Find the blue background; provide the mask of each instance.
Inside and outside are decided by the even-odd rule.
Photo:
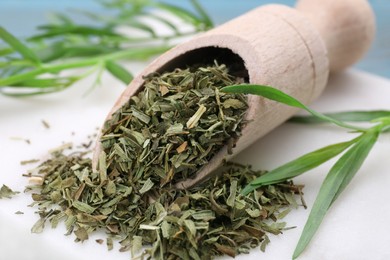
[[[70,13],[69,9],[84,9],[96,12],[104,12],[98,3],[91,0],[0,0],[0,24],[13,33],[19,36],[27,36],[34,32],[35,25],[44,24],[51,12],[66,11]],[[364,59],[357,64],[356,67],[382,76],[390,78],[390,0],[370,0],[377,18],[377,33],[375,41],[371,49]],[[257,6],[268,3],[279,3],[293,6],[296,1],[290,0],[199,0],[203,5],[211,16],[215,23],[221,23],[237,16]],[[189,7],[188,1],[181,0],[179,1],[169,0],[165,1]],[[82,22],[79,17],[79,22]]]

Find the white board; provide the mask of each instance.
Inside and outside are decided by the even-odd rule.
[[[25,99],[16,99],[0,96],[0,184],[6,184],[16,190],[23,191],[28,180],[21,175],[32,166],[20,166],[20,160],[40,159],[47,155],[47,150],[69,141],[79,144],[86,141],[88,135],[94,133],[123,89],[118,82],[105,75],[105,85],[86,95],[91,83],[87,80],[61,93]],[[311,244],[299,259],[321,259],[325,260],[342,259],[364,260],[369,259],[390,259],[390,202],[390,134],[381,137],[358,174],[329,212]],[[129,253],[118,253],[119,246],[109,253],[104,245],[98,245],[94,239],[105,238],[104,234],[96,234],[82,244],[73,242],[75,236],[64,236],[65,230],[62,224],[56,231],[48,226],[42,234],[31,234],[30,229],[37,219],[33,209],[26,206],[31,202],[30,195],[21,193],[12,200],[0,199],[0,259],[14,260],[89,259],[97,260],[116,259],[129,259]],[[252,163],[256,169],[271,169],[305,153],[329,144],[350,139],[353,135],[338,127],[325,125],[311,126],[287,123],[279,127],[239,155],[235,160],[244,163]],[[390,109],[390,81],[367,73],[352,70],[341,74],[333,76],[323,96],[310,107],[322,112],[350,110]],[[255,259],[274,260],[290,259],[321,183],[331,164],[328,163],[298,178],[294,182],[305,184],[305,197],[309,210],[300,208],[291,212],[286,218],[288,225],[298,227],[278,236],[271,236],[271,243],[264,254],[255,248],[249,255],[241,255],[235,259]],[[40,120],[46,120],[51,126],[49,130],[44,127]],[[30,139],[31,144],[14,138]],[[144,64],[132,64],[139,70]],[[23,211],[24,215],[15,215],[15,211]]]

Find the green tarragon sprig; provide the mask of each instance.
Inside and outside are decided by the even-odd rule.
[[[38,33],[22,42],[4,28],[0,26],[0,94],[12,96],[28,96],[61,91],[92,74],[96,75],[95,83],[99,83],[103,71],[107,71],[127,85],[133,77],[131,73],[119,63],[126,61],[144,60],[164,52],[174,46],[173,40],[212,28],[213,23],[197,0],[189,0],[192,6],[191,11],[178,6],[155,0],[140,1],[136,0],[102,0],[98,2],[108,11],[105,16],[86,11],[77,11],[80,15],[87,17],[92,25],[81,25],[76,23],[65,14],[54,14],[55,22],[38,27]],[[178,20],[191,26],[192,30],[184,32],[180,29],[178,23],[172,20]],[[151,26],[151,22],[167,28],[169,32],[161,34],[156,30],[155,26]]]
[[[295,117],[290,121],[304,123],[310,123],[329,122],[345,128],[360,133],[360,135],[348,141],[330,145],[306,154],[281,166],[254,180],[242,190],[242,194],[248,194],[265,185],[269,185],[282,182],[291,179],[308,171],[330,160],[338,155],[342,154],[330,170],[323,182],[298,243],[293,255],[293,259],[297,258],[304,250],[310,242],[330,207],[350,182],[362,165],[364,161],[376,142],[380,134],[390,132],[390,111],[381,110],[375,111],[365,111],[347,112],[328,114],[321,114],[307,107],[294,98],[273,87],[257,85],[244,84],[225,87],[221,91],[229,93],[241,93],[257,95],[286,105],[303,109],[310,113],[312,116],[299,116]],[[346,123],[346,121],[357,122],[370,122],[374,125],[368,128],[364,128]]]

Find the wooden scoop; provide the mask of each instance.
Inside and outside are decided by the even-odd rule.
[[[108,115],[107,119],[134,95],[141,90],[144,82],[143,77],[153,72],[162,72],[184,67],[197,63],[207,63],[217,59],[219,63],[234,64],[237,70],[244,70],[251,84],[269,85],[276,87],[306,104],[310,103],[320,95],[327,83],[329,71],[334,72],[340,71],[356,62],[367,50],[373,39],[375,28],[374,14],[366,0],[299,0],[295,9],[281,5],[267,5],[256,9],[174,48],[162,55],[153,62],[139,75],[135,78],[121,95]],[[222,148],[211,161],[197,172],[195,178],[186,180],[175,185],[178,189],[187,188],[208,178],[221,164],[224,160],[228,160],[293,115],[298,110],[257,96],[248,95],[249,107],[245,119],[250,122],[243,129],[242,136],[238,139],[232,155],[228,154],[227,147]],[[99,141],[94,151],[93,166],[96,167],[101,148]]]

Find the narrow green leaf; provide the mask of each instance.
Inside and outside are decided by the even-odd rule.
[[[305,105],[300,102],[294,98],[283,92],[275,88],[269,86],[259,85],[245,84],[240,85],[234,85],[225,87],[220,90],[227,93],[239,93],[252,94],[260,96],[291,106],[299,108],[306,109]]]
[[[15,83],[9,86],[17,87],[21,87],[40,88],[45,88],[60,87],[64,87],[74,83],[74,82],[76,78],[72,77],[60,77],[56,78],[45,78],[39,79],[41,78],[27,80]]]
[[[124,51],[122,56],[116,55],[115,58],[117,60],[127,60],[131,59],[136,60],[145,60],[158,54],[164,53],[165,52],[171,48],[171,46],[165,45],[160,45],[162,46],[153,47],[149,47],[141,48],[141,47],[129,49]],[[114,57],[114,54],[110,55]]]
[[[50,15],[50,19],[53,23],[58,24],[63,24],[70,25],[74,24],[74,23],[71,18],[65,15],[66,14],[59,13],[55,12],[57,13],[51,13]]]
[[[381,132],[384,133],[390,132],[390,115],[389,117],[385,117],[379,118],[375,121],[380,122],[380,124],[381,125],[377,126],[381,128]]]
[[[74,13],[80,14],[94,21],[95,22],[108,22],[106,21],[110,19],[109,18],[105,16],[97,14],[95,12],[84,10],[71,8]]]
[[[49,26],[41,26],[40,29],[45,29],[46,32],[29,38],[28,41],[34,41],[46,39],[55,37],[60,36],[62,37],[66,34],[78,35],[87,36],[106,36],[115,37],[119,38],[126,39],[126,37],[120,34],[114,32],[109,29],[105,28],[100,28],[88,26],[65,25],[51,25]]]
[[[197,26],[203,22],[197,17],[197,16],[185,9],[180,7],[165,3],[159,2],[160,3],[156,3],[156,6],[161,9],[169,12],[175,16],[182,19],[184,21],[194,25]]]
[[[40,48],[35,51],[40,60],[44,63],[45,63],[61,58],[66,54],[67,54],[65,47],[65,43],[61,41],[57,41],[59,42],[54,42],[44,46],[43,48]]]
[[[335,120],[353,122],[369,122],[378,118],[390,116],[390,111],[384,110],[375,110],[371,111],[352,111],[333,113],[329,113],[323,114],[326,116],[335,119]],[[321,119],[317,117],[313,116],[294,116],[289,120],[290,122],[299,123],[310,123],[315,124],[319,123],[323,123],[325,122]]]
[[[116,63],[113,61],[106,61],[105,65],[107,70],[115,77],[120,80],[125,84],[127,85],[132,81],[133,77],[133,75],[127,70],[122,66],[120,64]]]
[[[202,6],[200,4],[198,0],[191,0],[191,2],[192,4],[199,14],[203,21],[206,26],[206,28],[212,28],[214,26],[212,21],[210,17],[206,12]]]
[[[0,27],[0,38],[10,45],[13,49],[20,53],[24,58],[29,60],[33,62],[33,63],[37,65],[41,64],[39,59],[32,50],[25,45],[14,36],[1,26]]]
[[[66,53],[65,57],[69,58],[70,57],[86,57],[98,55],[100,54],[111,53],[120,49],[118,48],[108,46],[98,45],[85,45],[83,46],[72,46],[64,49]]]
[[[10,70],[6,73],[13,75],[16,71],[17,74],[20,70],[21,71],[35,67],[35,64],[30,61],[32,60],[25,59],[21,57],[16,59],[14,58],[8,58],[4,63],[5,67],[4,65],[3,67]]]
[[[202,31],[212,25],[211,20],[196,0],[191,0],[192,8],[188,10],[175,4],[169,4],[154,0],[142,1],[107,1],[99,0],[101,4],[107,8],[113,8],[111,14],[98,15],[88,11],[79,11],[85,18],[96,22],[94,26],[78,24],[73,21],[67,16],[60,13],[52,15],[52,20],[49,24],[38,26],[40,32],[29,39],[32,43],[33,48],[29,49],[30,45],[20,42],[2,27],[0,35],[9,46],[4,46],[0,43],[0,56],[5,58],[0,64],[0,94],[15,96],[26,96],[42,94],[61,90],[66,86],[54,87],[49,91],[49,81],[43,81],[45,90],[37,91],[39,81],[33,81],[34,89],[30,91],[21,93],[19,89],[14,92],[12,88],[21,86],[25,87],[29,81],[41,77],[41,75],[54,74],[53,77],[57,77],[59,73],[70,69],[100,66],[108,60],[115,62],[123,60],[145,60],[157,54],[161,54],[172,47],[170,40],[196,32]],[[195,26],[193,32],[181,32],[174,22],[164,16],[164,14],[169,13],[177,18]],[[143,18],[151,18],[173,30],[169,35],[161,35]],[[125,24],[151,34],[141,36],[137,35],[127,36],[119,30]],[[128,83],[132,77],[116,66],[109,71],[124,82]],[[15,55],[18,51],[22,55]]]
[[[344,189],[356,173],[360,168],[377,139],[378,135],[378,131],[368,131],[367,133],[363,134],[361,139],[342,156],[331,169],[324,181],[321,187],[303,231],[293,255],[293,259],[297,258],[307,246],[316,232],[328,210],[331,205]]]
[[[155,37],[157,36],[153,28],[150,26],[140,21],[132,20],[127,19],[124,24],[126,25],[134,28],[145,32],[149,34],[151,35],[149,36]]]
[[[41,88],[43,89],[38,88],[36,88],[41,90],[27,91],[28,92],[11,91],[5,91],[1,89],[0,90],[0,94],[4,95],[5,96],[22,98],[23,97],[28,97],[47,94],[58,92],[61,91],[65,89],[64,87],[55,87],[53,88]]]
[[[386,127],[382,130],[383,133],[387,133],[390,132],[390,125]]]
[[[370,151],[376,142],[380,133],[380,131],[374,131],[376,130],[368,132],[364,135],[368,135],[360,142],[363,142],[362,146],[366,146],[362,148],[362,155],[360,155],[363,159],[362,158],[360,163],[360,161],[354,161],[351,163],[358,164],[353,167],[357,167],[356,170],[353,170],[343,178],[343,180],[332,202],[333,203],[345,189],[352,179],[354,177],[364,161]]]
[[[57,73],[64,70],[85,67],[92,66],[98,64],[103,61],[110,60],[118,60],[131,59],[135,60],[140,59],[145,59],[160,53],[167,51],[170,48],[166,46],[156,46],[158,47],[134,48],[118,52],[111,54],[101,55],[97,57],[93,57],[88,59],[83,59],[79,61],[73,61],[49,65],[42,67],[37,68],[32,70],[15,75],[10,76],[5,78],[0,78],[0,86],[7,86],[11,85],[28,80],[42,74],[49,73]]]
[[[1,71],[0,69],[0,81],[1,79],[1,78],[6,77],[9,75],[13,75],[20,72],[21,71],[25,70],[29,66],[16,63],[15,65],[14,61],[16,60],[9,59],[11,60],[2,61],[1,65],[2,67]],[[25,60],[21,58],[20,60]],[[27,61],[31,63],[29,65],[32,63],[29,61]]]
[[[1,48],[0,51],[0,56],[5,56],[9,54],[14,53],[14,50],[11,48]]]
[[[37,54],[43,62],[48,62],[59,59],[70,58],[77,57],[75,58],[91,57],[103,54],[110,53],[114,52],[119,50],[119,48],[115,47],[100,45],[99,44],[95,45],[88,44],[67,46],[63,45],[60,41],[50,45],[43,49],[37,51]]]
[[[7,62],[0,62],[0,68],[2,68],[9,67],[9,63]]]
[[[268,86],[248,84],[243,84],[239,85],[234,85],[225,87],[220,90],[227,93],[240,93],[251,94],[261,96],[269,99],[275,101],[294,107],[303,109],[305,110],[314,116],[321,119],[335,124],[342,127],[346,128],[360,131],[361,130],[367,130],[351,125],[350,125],[332,118],[310,109],[296,99],[281,91],[275,88]]]
[[[360,136],[349,141],[335,144],[327,146],[304,155],[277,168],[261,176],[253,181],[243,189],[241,193],[245,195],[257,188],[264,185],[268,185],[273,184],[287,180],[295,177],[315,168],[336,156],[355,143],[360,139]]]
[[[168,27],[176,34],[180,34],[180,32],[177,26],[175,25],[167,19],[166,18],[161,16],[154,13],[146,13],[146,12],[142,14],[146,16],[147,17],[149,17],[163,24]]]

